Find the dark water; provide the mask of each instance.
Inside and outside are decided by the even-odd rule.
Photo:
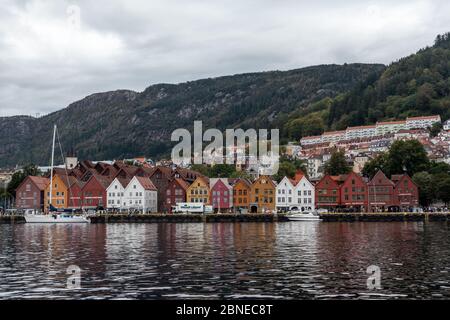
[[[450,299],[450,232],[448,223],[334,223],[292,222],[286,223],[161,224],[42,225],[0,225],[0,299],[20,298],[153,299],[195,298],[200,299],[276,298],[283,299]],[[370,265],[378,265],[381,271],[381,290],[368,290],[366,268]],[[67,289],[67,268],[70,264],[81,267],[81,289]]]

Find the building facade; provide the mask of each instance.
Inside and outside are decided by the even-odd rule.
[[[368,194],[367,185],[363,178],[359,175],[353,172],[348,174],[340,187],[340,205],[348,210],[358,212],[363,212],[368,210]]]
[[[187,202],[200,203],[206,204],[209,205],[210,203],[210,198],[209,179],[204,177],[199,176],[188,188],[187,191]]]
[[[419,193],[417,185],[413,181],[406,173],[402,175],[394,175],[390,178],[395,184],[394,192],[396,203],[398,207],[399,211],[406,212],[410,211],[419,205]]]
[[[166,202],[165,207],[168,212],[172,212],[172,207],[178,203],[187,202],[187,191],[189,187],[189,183],[181,178],[173,178],[169,183],[166,192]]]
[[[251,187],[251,182],[246,179],[240,179],[236,180],[233,186],[233,204],[234,208],[237,212],[244,213],[248,212],[249,210],[250,199]]]
[[[373,212],[386,211],[390,211],[396,204],[394,196],[394,183],[389,179],[386,176],[380,169],[371,180],[367,183],[368,189],[368,202],[369,210]]]
[[[276,207],[276,202],[275,198],[276,194],[276,185],[273,181],[270,176],[263,175],[258,178],[252,183],[250,199],[250,211],[253,213],[265,213],[274,212]]]
[[[157,197],[158,195],[157,189],[149,178],[147,177],[134,176],[130,181],[126,187],[124,191],[124,200],[125,205],[122,209],[132,210],[136,210],[143,213],[153,213],[158,211],[157,207],[158,205]]]
[[[226,178],[210,178],[210,198],[211,196],[210,203],[212,204],[214,212],[230,212],[233,205],[233,189]]]
[[[329,175],[325,175],[320,181],[318,181],[315,187],[315,200],[317,208],[325,209],[333,211],[340,205],[340,188],[337,177],[333,177]]]
[[[44,196],[45,190],[49,183],[49,179],[44,177],[36,176],[27,176],[24,180],[18,187],[16,190],[16,205],[17,209],[30,210],[34,211],[35,213],[44,211]]]

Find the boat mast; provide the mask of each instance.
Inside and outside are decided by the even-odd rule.
[[[55,123],[54,127],[53,138],[52,147],[51,166],[50,171],[51,169],[50,186],[50,194],[49,209],[52,203],[52,199],[53,181],[53,174],[54,158],[55,140],[56,136],[56,133],[57,127]]]

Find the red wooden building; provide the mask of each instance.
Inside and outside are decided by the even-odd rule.
[[[110,177],[101,176],[96,174],[92,174],[88,181],[87,181],[82,188],[82,194],[83,208],[88,208],[92,209],[101,208],[105,208],[107,203],[106,194],[106,190],[112,181]]]
[[[84,185],[84,182],[74,179],[70,182],[71,183],[69,187],[68,194],[69,199],[68,200],[68,204],[69,208],[76,209],[81,209],[83,206],[83,200],[82,202],[83,196],[82,189]]]
[[[340,205],[340,186],[339,184],[340,178],[336,176],[325,175],[315,186],[315,199],[316,207],[326,209],[333,211]]]
[[[18,187],[16,190],[16,207],[19,209],[23,209],[34,210],[35,212],[39,212],[43,211],[44,201],[44,193],[45,189],[50,182],[48,178],[37,176],[28,176]]]
[[[230,210],[233,205],[233,188],[228,184],[228,179],[224,178],[210,178],[210,186],[211,190],[210,195],[210,203],[212,204],[214,212],[226,212],[230,211]]]
[[[340,205],[346,209],[351,211],[360,212],[367,211],[368,207],[367,184],[361,176],[353,172],[345,176],[345,179],[340,187]]]
[[[375,175],[368,183],[368,188],[369,210],[373,212],[386,211],[394,211],[397,201],[395,200],[394,187],[394,183],[389,179],[386,176],[380,169]]]
[[[190,184],[180,178],[175,178],[170,181],[166,190],[166,199],[163,210],[168,212],[172,212],[172,206],[175,206],[177,203],[186,202],[186,191]]]
[[[413,181],[406,173],[402,175],[394,175],[390,178],[395,184],[394,192],[395,196],[396,204],[399,210],[404,212],[408,212],[413,208],[418,206],[419,202],[419,193],[417,185]]]

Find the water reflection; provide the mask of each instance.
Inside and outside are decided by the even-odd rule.
[[[159,299],[182,298],[282,298],[286,299],[349,298],[357,299],[376,298],[450,298],[449,270],[450,241],[447,223],[308,223],[288,223],[134,224],[82,225],[0,225],[0,298],[18,298]],[[66,268],[73,263],[82,269],[82,290],[66,290]],[[381,290],[368,291],[366,269],[370,264],[381,267]]]

